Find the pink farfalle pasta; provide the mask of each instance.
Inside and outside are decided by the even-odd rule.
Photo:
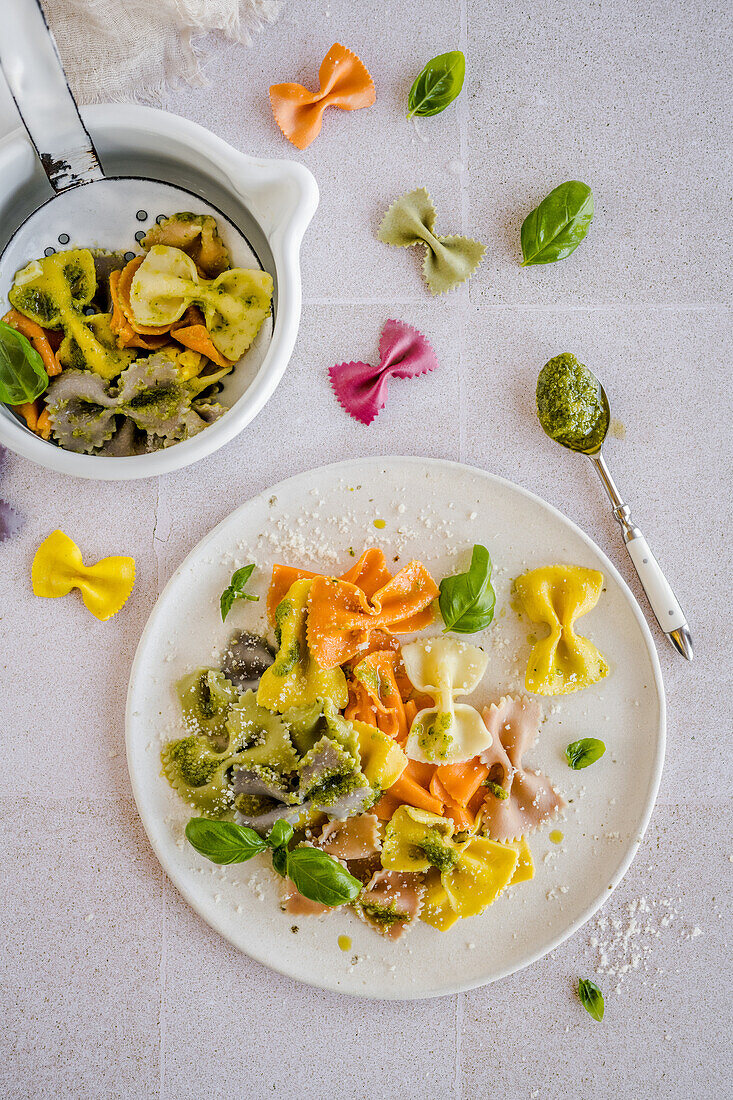
[[[390,377],[403,378],[413,378],[434,370],[438,366],[437,357],[427,338],[416,329],[402,321],[389,319],[386,323],[380,336],[379,351],[380,361],[377,367],[361,361],[342,362],[329,369],[331,383],[338,401],[349,415],[366,425],[371,423],[386,403],[388,381]]]
[[[419,919],[425,896],[425,887],[419,875],[386,870],[380,870],[374,874],[361,895],[356,911],[367,923],[386,938],[396,940]]]
[[[482,827],[492,839],[502,842],[517,840],[548,820],[564,806],[565,802],[542,773],[525,768],[522,757],[534,745],[539,733],[541,710],[538,702],[525,697],[505,696],[496,704],[484,709],[483,717],[494,743],[480,755],[481,763],[488,767],[488,781],[497,784],[505,793],[505,797],[498,796],[488,786],[483,806]]]

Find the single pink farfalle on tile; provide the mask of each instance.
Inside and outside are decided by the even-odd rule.
[[[388,378],[392,377],[403,378],[412,378],[434,370],[438,365],[435,353],[427,338],[412,326],[400,321],[389,319],[381,332],[379,347],[380,362],[376,368],[364,362],[344,362],[329,368],[331,383],[338,400],[342,406],[351,416],[367,425],[373,421],[386,402]]]

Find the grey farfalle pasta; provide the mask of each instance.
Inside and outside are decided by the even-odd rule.
[[[116,429],[116,399],[111,395],[109,386],[100,375],[89,371],[66,370],[52,381],[47,392],[47,407],[54,437],[65,449],[79,453],[88,453],[101,446],[113,436]]]
[[[263,673],[274,662],[275,652],[265,638],[250,632],[238,630],[233,633],[222,658],[222,670],[228,678],[239,690],[243,691],[256,688]]]
[[[148,433],[163,445],[167,441],[176,442],[200,431],[221,414],[222,407],[208,401],[194,402],[198,393],[217,382],[225,371],[209,377],[182,381],[174,359],[163,351],[132,363],[120,374],[115,384],[108,383],[98,375],[87,371],[67,370],[53,380],[47,392],[47,407],[54,437],[64,448],[81,453],[89,453],[112,439],[117,427],[117,415],[125,416],[139,429]]]
[[[454,288],[467,279],[477,269],[486,247],[478,242],[463,236],[437,236],[434,232],[436,212],[426,188],[419,188],[402,196],[391,205],[384,216],[377,233],[380,240],[388,244],[403,247],[424,245],[426,250],[423,265],[423,275],[432,294],[437,295]]]

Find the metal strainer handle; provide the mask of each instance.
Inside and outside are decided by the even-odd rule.
[[[58,193],[80,185],[105,178],[92,141],[83,123],[63,69],[57,47],[39,0],[4,0],[2,32],[0,36],[0,64],[24,124],[54,191]]]

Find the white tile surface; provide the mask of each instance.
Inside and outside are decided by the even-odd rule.
[[[303,159],[320,180],[321,206],[304,244],[304,315],[292,364],[271,403],[240,438],[204,463],[156,482],[103,486],[61,478],[11,457],[0,491],[28,517],[20,537],[0,549],[0,655],[4,753],[0,797],[4,840],[0,908],[4,933],[0,1094],[10,1097],[304,1097],[361,1100],[378,1096],[444,1100],[551,1098],[723,1098],[733,1066],[725,1011],[730,936],[729,783],[719,778],[730,755],[729,650],[730,317],[727,304],[725,14],[716,3],[501,4],[492,0],[430,0],[364,8],[339,0],[287,5],[280,21],[249,50],[213,40],[209,88],[176,90],[167,104],[250,152]],[[669,748],[659,804],[636,862],[603,914],[629,925],[625,906],[646,895],[653,931],[628,938],[650,944],[646,965],[618,975],[595,976],[606,994],[607,1018],[598,1026],[578,1008],[571,985],[597,966],[595,921],[547,959],[496,986],[426,1004],[355,1003],[300,987],[237,954],[200,922],[163,880],[131,805],[123,753],[125,687],[136,642],[159,588],[197,539],[244,499],[284,476],[352,454],[416,453],[464,460],[515,479],[557,505],[595,537],[639,593],[593,471],[543,438],[531,413],[536,372],[549,356],[567,348],[601,373],[627,435],[609,442],[608,461],[690,616],[698,657],[690,668],[656,634],[669,697]],[[312,80],[329,45],[338,39],[359,52],[375,76],[379,100],[369,111],[328,114],[319,140],[301,155],[282,139],[271,118],[265,88],[282,79]],[[431,189],[442,232],[464,232],[488,244],[486,259],[467,289],[432,301],[419,278],[416,256],[381,245],[373,236],[382,212],[402,191],[424,185]],[[71,533],[89,557],[124,551],[137,557],[138,578],[132,599],[114,621],[98,625],[75,598],[41,603],[30,595],[29,566],[37,544],[56,525]],[[381,324],[391,315],[418,325],[434,343],[442,367],[433,376],[393,384],[387,407],[368,429],[348,419],[330,395],[325,370],[336,360],[374,356]],[[574,256],[558,265],[524,270],[516,264],[521,218],[553,185],[572,176],[592,183],[597,213],[588,238]],[[429,56],[460,45],[468,56],[468,76],[462,98],[442,116],[409,124],[402,109],[409,81]],[[616,950],[621,966],[634,954]]]

